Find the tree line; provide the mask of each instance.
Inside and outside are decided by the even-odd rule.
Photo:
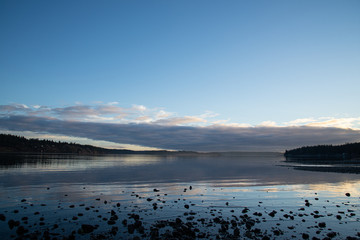
[[[324,145],[310,146],[306,146],[290,150],[286,150],[284,155],[288,157],[297,156],[315,156],[313,157],[320,156],[340,156],[344,158],[348,158],[359,157],[360,155],[360,142],[358,143],[348,143],[341,145]]]

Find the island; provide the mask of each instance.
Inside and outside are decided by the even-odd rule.
[[[353,159],[360,159],[360,142],[358,143],[348,143],[341,145],[327,145],[307,146],[290,150],[286,150],[284,154],[286,158],[309,159],[342,159],[346,160]]]

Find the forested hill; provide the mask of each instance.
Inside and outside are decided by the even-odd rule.
[[[0,153],[44,153],[73,154],[87,155],[106,154],[136,154],[159,155],[180,155],[184,156],[189,155],[204,155],[207,153],[200,153],[189,151],[169,151],[165,150],[145,151],[137,151],[122,149],[107,149],[99,147],[88,145],[84,145],[73,143],[62,142],[58,142],[50,140],[28,139],[24,137],[7,134],[0,134]]]
[[[101,148],[88,145],[83,145],[72,143],[61,142],[57,142],[49,140],[29,139],[24,137],[5,134],[0,134],[0,152],[19,152],[50,153],[59,153],[94,154],[100,154],[109,153],[108,149]]]
[[[360,143],[346,143],[348,144],[332,146],[334,145],[328,145],[308,146],[299,148],[291,150],[286,150],[285,154],[283,154],[287,157],[302,157],[306,158],[307,157],[312,158],[310,157],[319,158],[344,158],[348,159],[352,158],[356,158],[360,157]]]

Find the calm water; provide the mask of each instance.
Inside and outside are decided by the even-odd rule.
[[[6,221],[0,221],[0,234],[9,240],[23,233],[16,232],[19,226],[9,229],[8,220],[18,221],[31,233],[35,233],[40,238],[44,232],[58,238],[72,234],[78,239],[89,239],[89,235],[78,231],[82,224],[92,224],[98,227],[91,234],[108,234],[115,225],[119,230],[110,236],[114,239],[131,239],[135,236],[142,238],[151,237],[138,231],[131,233],[122,221],[126,219],[130,223],[129,214],[138,214],[146,231],[158,220],[171,220],[177,218],[190,222],[201,232],[207,231],[207,238],[226,238],[230,236],[218,230],[222,227],[213,223],[213,218],[219,217],[227,221],[240,219],[244,212],[254,220],[256,224],[250,229],[239,225],[241,238],[251,237],[249,231],[257,228],[271,238],[278,239],[302,238],[303,233],[323,239],[331,232],[336,232],[335,239],[343,239],[348,236],[355,237],[360,230],[360,175],[353,174],[301,171],[293,169],[290,163],[285,163],[281,154],[261,154],[226,155],[215,157],[171,157],[148,155],[79,156],[57,155],[42,155],[0,156],[0,213],[6,217]],[[118,218],[115,224],[107,222],[111,216],[111,210],[116,211]],[[232,234],[234,230],[230,226],[227,232]],[[325,223],[325,227],[319,227],[319,223]],[[268,215],[275,210],[275,216]],[[351,193],[350,198],[344,193]],[[159,232],[169,230],[165,228]]]

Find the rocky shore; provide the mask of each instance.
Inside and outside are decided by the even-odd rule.
[[[353,196],[349,193],[343,193],[343,198],[349,201],[332,202],[314,193],[314,197],[306,199],[299,198],[300,206],[282,207],[264,203],[265,200],[258,199],[257,206],[252,204],[240,206],[234,206],[231,201],[225,201],[220,205],[200,206],[187,198],[185,193],[194,191],[194,186],[188,186],[175,196],[171,196],[159,189],[154,188],[151,194],[138,193],[134,191],[128,193],[133,199],[132,205],[125,204],[117,200],[113,201],[102,195],[81,203],[73,203],[62,200],[71,197],[67,193],[58,200],[47,203],[34,203],[34,197],[21,199],[16,206],[0,213],[0,223],[5,239],[135,239],[265,239],[349,239],[360,239],[360,231],[350,226],[351,231],[338,232],[349,224],[357,225],[359,221],[359,196]],[[49,187],[43,191],[52,191]]]

